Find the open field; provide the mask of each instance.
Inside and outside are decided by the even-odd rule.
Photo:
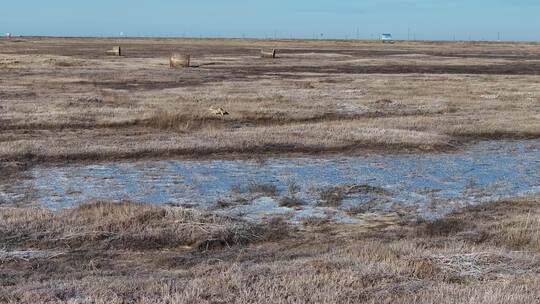
[[[321,221],[305,221],[301,226],[287,226],[278,217],[256,225],[174,207],[154,207],[129,203],[118,204],[96,203],[56,213],[40,209],[18,208],[2,208],[0,215],[0,241],[5,247],[0,253],[0,302],[5,303],[487,303],[536,303],[540,297],[540,206],[538,197],[517,200],[503,201],[462,210],[434,222],[412,222],[390,217],[380,217],[365,225],[339,225]]]
[[[97,39],[21,38],[0,40],[0,156],[3,160],[42,161],[126,159],[248,154],[384,151],[435,151],[457,149],[471,140],[509,138],[539,138],[540,132],[540,45],[531,43],[429,42],[402,42],[387,46],[376,42],[336,41],[270,41],[187,39]],[[168,57],[172,51],[191,54],[194,68],[173,70],[168,67]],[[262,47],[278,47],[278,59],[272,60],[258,58]],[[124,57],[107,57],[104,51],[115,45],[122,45]],[[209,107],[221,107],[231,114],[223,117],[210,113]]]
[[[0,40],[0,303],[485,303],[535,303],[540,301],[540,159],[540,43],[402,42],[386,45],[373,41],[57,38],[24,37]],[[171,69],[168,64],[172,52],[191,55],[191,68]],[[277,59],[259,58],[262,49],[277,49]],[[106,56],[106,50],[121,45],[123,57]]]

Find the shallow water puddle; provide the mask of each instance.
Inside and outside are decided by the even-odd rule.
[[[291,215],[292,220],[313,217],[323,217],[351,221],[356,217],[347,215],[382,211],[412,214],[430,218],[444,214],[456,208],[470,203],[540,193],[540,140],[525,141],[493,141],[480,143],[463,152],[442,154],[341,156],[281,158],[271,158],[261,162],[246,160],[182,160],[119,162],[92,165],[42,166],[33,168],[30,174],[32,178],[23,182],[19,189],[30,192],[37,202],[55,210],[95,200],[124,200],[160,204],[171,203],[209,209],[224,213],[256,218],[271,214]],[[303,204],[293,208],[278,206],[285,196]]]

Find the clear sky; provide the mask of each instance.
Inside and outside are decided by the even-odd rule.
[[[315,36],[326,38],[370,38],[384,32],[392,33],[396,39],[415,38],[419,39],[462,40],[496,40],[500,31],[502,40],[540,40],[540,0],[344,0],[337,1],[325,0],[199,0],[193,1],[153,0],[3,0],[0,4],[0,32],[18,35],[97,36],[117,36],[121,31],[130,36],[183,36],[248,37],[311,38]]]

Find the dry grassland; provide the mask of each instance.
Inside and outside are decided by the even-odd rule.
[[[302,226],[288,226],[278,218],[255,224],[173,207],[158,207],[127,203],[119,204],[95,203],[56,213],[41,209],[19,208],[2,208],[0,215],[0,240],[5,247],[0,253],[0,302],[13,303],[487,303],[536,303],[540,297],[540,244],[539,199],[533,198],[503,201],[462,210],[434,222],[373,222],[360,225],[343,225],[317,221],[306,221]]]
[[[458,148],[471,140],[490,138],[537,138],[540,133],[540,45],[514,43],[402,43],[383,45],[373,42],[327,41],[273,41],[166,39],[85,39],[25,38],[0,41],[0,158],[7,160],[96,160],[125,158],[199,156],[212,154],[301,153],[378,150],[393,151],[438,151]],[[168,57],[172,51],[193,54],[193,69],[168,69]],[[260,48],[278,47],[278,60],[259,59]],[[113,45],[122,45],[125,57],[108,57],[104,52]],[[217,116],[208,110],[212,107],[224,108],[231,115]]]
[[[30,38],[0,39],[0,183],[14,184],[33,163],[151,158],[259,156],[263,154],[302,153],[418,152],[455,150],[481,139],[540,138],[540,45],[532,43],[428,42],[399,42],[393,45],[362,41],[280,41],[200,39],[136,39]],[[0,206],[0,303],[441,303],[536,303],[540,300],[540,198],[530,197],[465,208],[432,223],[391,214],[355,214],[365,220],[362,224],[346,225],[310,218],[295,226],[278,217],[255,223],[179,207],[124,203],[96,202],[57,212],[34,207]],[[348,189],[321,189],[321,205],[338,205]],[[170,53],[191,54],[192,68],[169,69]],[[282,206],[301,205],[291,184],[288,196],[279,201]],[[262,48],[278,48],[277,59],[260,59]],[[275,194],[275,187],[253,184],[248,191]],[[105,51],[120,44],[123,56],[107,56]],[[219,107],[230,115],[214,114]]]

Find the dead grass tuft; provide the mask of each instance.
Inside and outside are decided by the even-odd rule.
[[[321,206],[335,207],[339,207],[340,206],[342,201],[346,196],[346,191],[342,188],[344,187],[337,186],[333,187],[328,187],[321,190],[320,189],[319,195],[320,199],[319,204]]]
[[[432,222],[427,222],[423,230],[426,234],[430,236],[448,236],[462,231],[466,229],[469,224],[460,219],[450,218],[444,218],[442,219],[438,219]]]
[[[503,244],[510,248],[518,250],[529,249],[540,253],[540,219],[538,218],[538,214],[532,214],[530,211],[529,213],[510,219],[502,221],[500,224],[493,227],[492,236],[497,238],[499,243]]]
[[[189,132],[193,132],[203,130],[211,131],[217,128],[221,128],[228,123],[222,118],[214,115],[208,116],[203,114],[185,113],[178,113],[162,110],[158,110],[148,117],[140,120],[136,121],[135,125],[140,125],[146,127],[163,130],[178,132],[182,133]]]
[[[285,196],[281,198],[280,197],[279,204],[282,207],[294,208],[299,207],[306,204],[302,200],[296,197],[286,196]]]
[[[252,183],[250,183],[247,188],[247,192],[253,194],[263,195],[265,196],[274,197],[278,195],[278,191],[276,186],[272,184]]]
[[[420,279],[428,279],[432,278],[437,274],[438,274],[440,270],[438,268],[433,262],[428,259],[414,259],[409,261],[408,260],[408,265],[412,270],[412,275],[417,278]]]
[[[385,195],[389,195],[389,192],[382,188],[368,185],[338,185],[340,186],[335,186],[324,188],[319,191],[320,203],[319,201],[319,206],[339,207],[344,199],[351,195],[358,194],[370,194]],[[354,210],[351,210],[351,214],[355,212]]]

